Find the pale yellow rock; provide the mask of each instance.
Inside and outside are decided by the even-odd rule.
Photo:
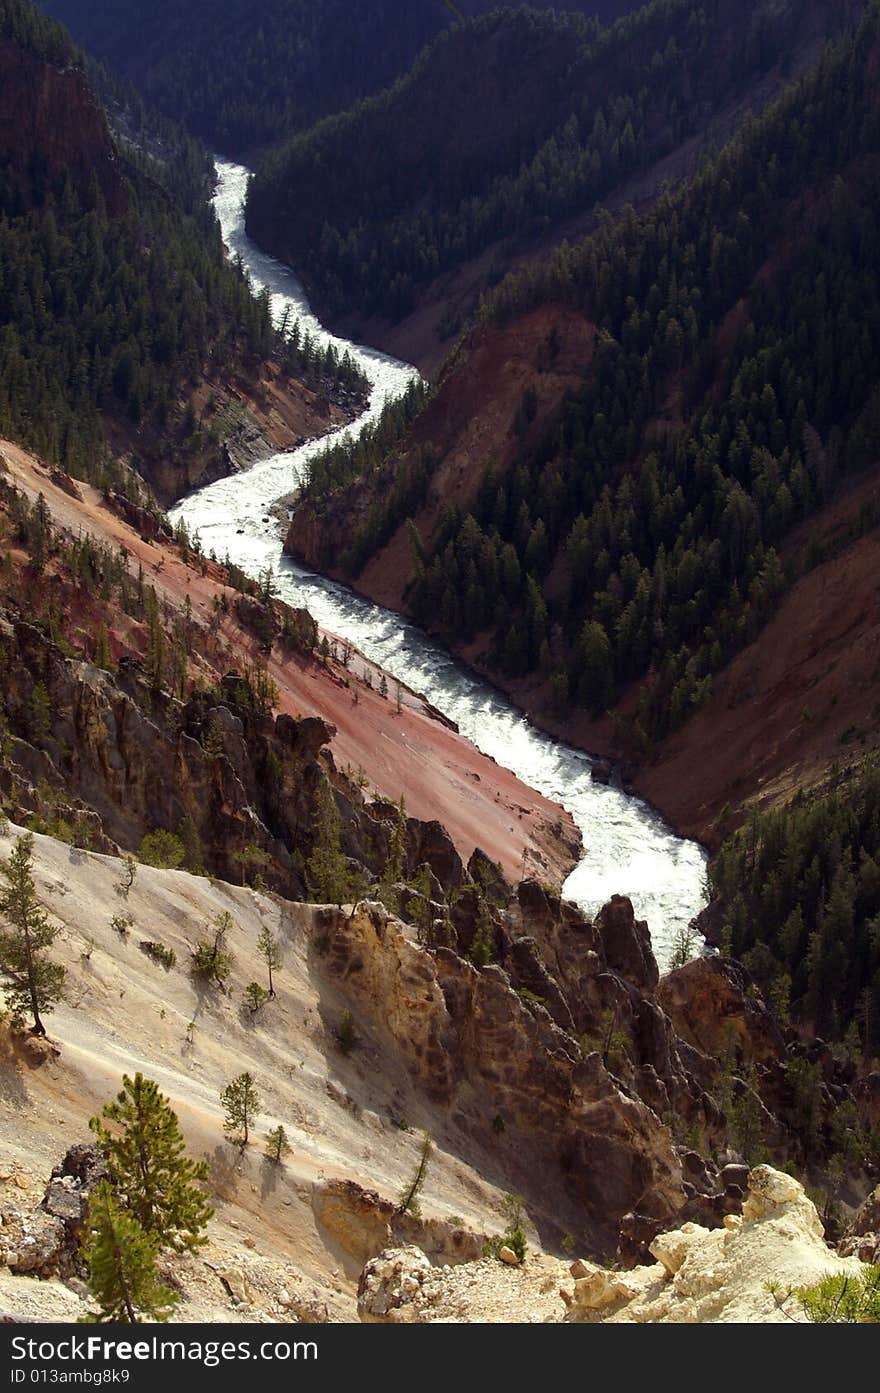
[[[498,1256],[500,1261],[512,1267],[520,1266],[520,1260],[516,1253],[508,1246],[504,1245],[499,1249]]]
[[[692,1246],[708,1234],[709,1230],[690,1222],[684,1224],[680,1229],[664,1233],[658,1234],[649,1246],[649,1251],[663,1266],[670,1275],[675,1275],[684,1263]]]
[[[241,1269],[237,1267],[230,1267],[219,1273],[220,1278],[228,1288],[233,1300],[243,1305],[248,1305],[252,1303],[253,1298]]]
[[[588,1310],[601,1310],[623,1300],[630,1300],[637,1292],[637,1288],[627,1281],[625,1275],[594,1266],[590,1273],[575,1280],[573,1301],[575,1306]]]

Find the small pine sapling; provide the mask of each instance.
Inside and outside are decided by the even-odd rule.
[[[248,1144],[250,1128],[260,1107],[260,1103],[253,1076],[246,1070],[234,1079],[221,1091],[220,1098],[225,1113],[224,1130],[233,1133],[239,1133],[239,1142],[242,1148]]]
[[[417,1164],[411,1179],[402,1191],[398,1207],[400,1213],[409,1213],[415,1217],[419,1216],[420,1210],[418,1198],[426,1179],[430,1161],[433,1151],[433,1141],[429,1132],[424,1131]]]
[[[285,1156],[292,1152],[292,1148],[289,1142],[284,1125],[280,1125],[269,1132],[266,1138],[266,1156],[276,1164],[280,1164]]]

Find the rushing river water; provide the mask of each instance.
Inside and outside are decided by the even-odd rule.
[[[335,582],[307,571],[283,555],[279,526],[268,509],[297,486],[309,457],[349,431],[356,432],[380,413],[385,402],[399,395],[417,374],[415,369],[380,353],[327,335],[316,319],[293,272],[258,250],[245,234],[243,206],[248,170],[218,159],[219,183],[214,203],[230,253],[240,255],[256,289],[267,286],[276,323],[288,307],[318,342],[334,341],[340,352],[347,348],[373,384],[368,408],[356,422],[333,435],[272,458],[202,489],[181,501],[171,512],[172,520],[184,519],[191,532],[198,530],[204,550],[230,559],[253,577],[272,566],[281,598],[310,610],[320,625],[349,640],[370,659],[420,693],[451,719],[475,746],[570,812],[582,835],[586,854],[565,883],[564,894],[591,912],[614,892],[630,895],[639,916],[647,919],[661,968],[668,959],[675,932],[705,904],[705,854],[698,844],[676,837],[659,816],[640,800],[590,780],[590,757],[539,732],[497,692],[460,666],[447,652],[397,614],[363,600]]]

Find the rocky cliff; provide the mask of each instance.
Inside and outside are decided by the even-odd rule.
[[[59,67],[24,49],[11,38],[0,38],[0,169],[4,178],[6,207],[26,207],[35,193],[69,176],[79,188],[86,189],[94,178],[112,216],[122,212],[128,203],[125,185],[103,111],[92,94],[82,67],[72,62]]]

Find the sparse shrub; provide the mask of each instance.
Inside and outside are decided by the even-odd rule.
[[[163,829],[159,829],[145,835],[142,841],[139,853],[139,859],[143,864],[162,869],[176,869],[182,865],[186,853],[184,845],[180,838],[173,833]]]
[[[337,1041],[341,1050],[347,1055],[355,1048],[357,1041],[352,1013],[347,1007],[342,1014],[337,1034]]]
[[[836,1274],[828,1275],[814,1285],[783,1291],[779,1283],[767,1282],[766,1288],[775,1298],[779,1308],[784,1311],[793,1296],[810,1323],[826,1324],[849,1323],[880,1323],[880,1266],[875,1265],[866,1269],[863,1275]]]
[[[213,933],[211,939],[201,940],[193,951],[191,970],[194,976],[209,981],[213,981],[222,991],[226,990],[225,983],[230,976],[235,959],[227,945],[227,936],[233,925],[232,917],[226,910],[216,915],[213,924]]]
[[[171,969],[176,964],[176,954],[174,950],[156,941],[142,941],[140,947],[149,957],[160,964],[167,970]]]
[[[503,1234],[486,1242],[483,1250],[484,1256],[498,1256],[501,1248],[507,1246],[514,1252],[521,1263],[525,1261],[527,1250],[527,1237],[524,1229],[525,1209],[525,1200],[521,1195],[507,1194],[502,1201],[502,1213],[508,1222]]]
[[[245,1003],[252,1014],[256,1015],[259,1010],[264,1006],[269,999],[269,992],[258,983],[252,980],[248,985],[245,991]]]
[[[598,1052],[605,1067],[612,1070],[618,1070],[624,1067],[630,1057],[631,1043],[625,1032],[617,1028],[617,1011],[609,1008],[601,1014],[598,1033],[586,1033],[581,1037],[580,1046],[582,1055],[586,1057],[589,1053]]]

